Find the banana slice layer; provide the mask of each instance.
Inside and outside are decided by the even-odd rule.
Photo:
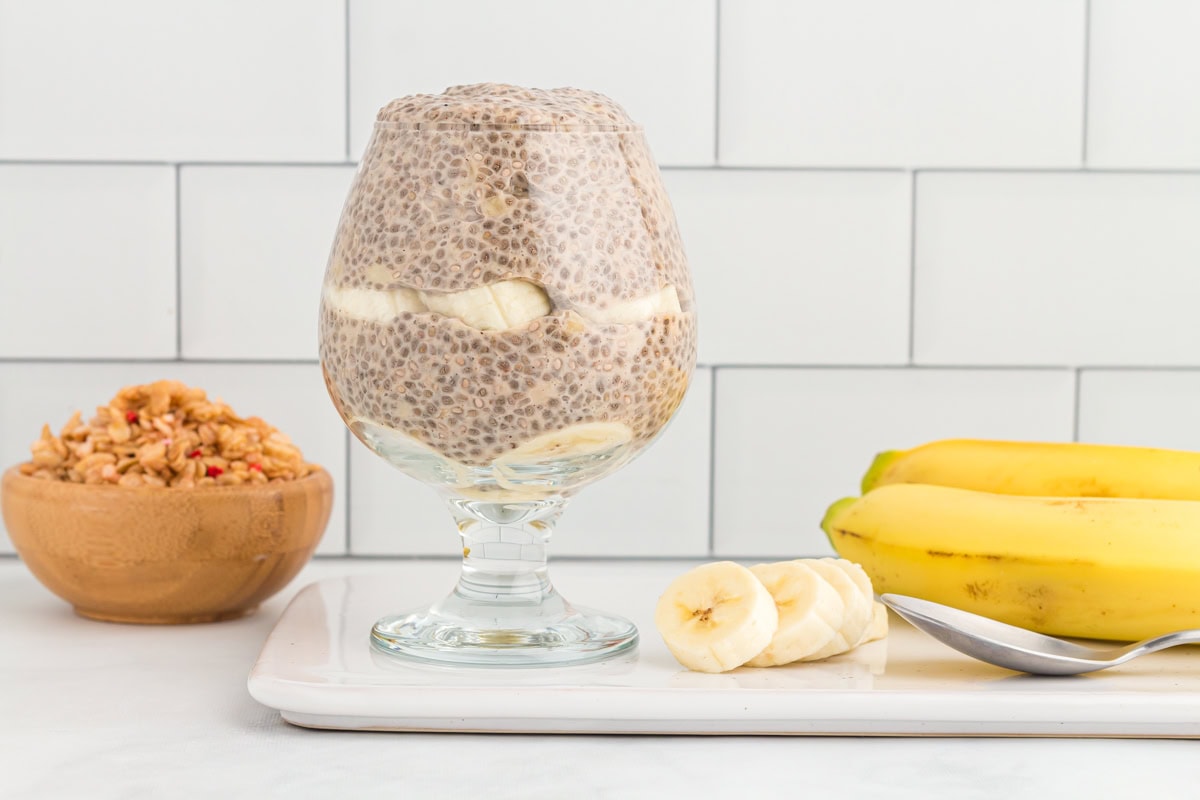
[[[520,327],[551,313],[554,308],[545,289],[536,283],[519,278],[455,292],[437,292],[403,288],[388,290],[326,286],[323,293],[326,305],[354,318],[384,325],[405,312],[419,313],[430,312],[457,319],[469,326],[482,331],[499,331]],[[677,290],[671,285],[645,296],[613,303],[604,308],[575,308],[581,318],[597,324],[632,324],[662,314],[682,312]]]

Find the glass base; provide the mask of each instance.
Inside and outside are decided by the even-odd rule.
[[[463,541],[463,571],[453,592],[438,603],[402,614],[385,616],[375,624],[370,635],[374,647],[383,652],[427,663],[464,666],[503,667],[564,666],[599,661],[636,648],[638,628],[626,618],[570,605],[553,587],[548,579],[546,553],[548,540],[565,501],[557,496],[537,501],[494,503],[455,498],[449,502]]]
[[[371,634],[372,644],[382,651],[429,663],[491,667],[520,667],[559,666],[591,663],[634,649],[638,640],[638,631],[633,623],[621,617],[587,609],[568,607],[564,613],[551,617],[539,617],[519,625],[517,620],[489,620],[497,625],[484,625],[477,619],[450,614],[435,606],[406,614],[384,617],[374,625]]]

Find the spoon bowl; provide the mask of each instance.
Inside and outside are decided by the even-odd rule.
[[[1038,633],[938,603],[908,596],[888,593],[881,595],[880,600],[912,625],[957,651],[993,665],[1037,675],[1076,675],[1113,667],[1145,654],[1180,645],[1200,642],[1200,629],[1185,630],[1166,634],[1124,646],[1102,647],[1082,644]]]

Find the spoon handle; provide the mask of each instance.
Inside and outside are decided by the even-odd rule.
[[[1131,645],[1127,651],[1123,653],[1120,661],[1122,662],[1141,655],[1185,644],[1200,643],[1200,629],[1190,629],[1165,634]]]

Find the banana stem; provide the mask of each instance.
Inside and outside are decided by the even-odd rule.
[[[836,519],[841,516],[844,511],[860,499],[857,497],[847,497],[835,501],[827,510],[821,522],[821,528],[826,534],[832,544],[836,545],[833,539],[832,532]]]
[[[890,466],[903,455],[905,451],[893,450],[878,453],[861,481],[861,491],[864,495],[880,484],[881,479]]]

